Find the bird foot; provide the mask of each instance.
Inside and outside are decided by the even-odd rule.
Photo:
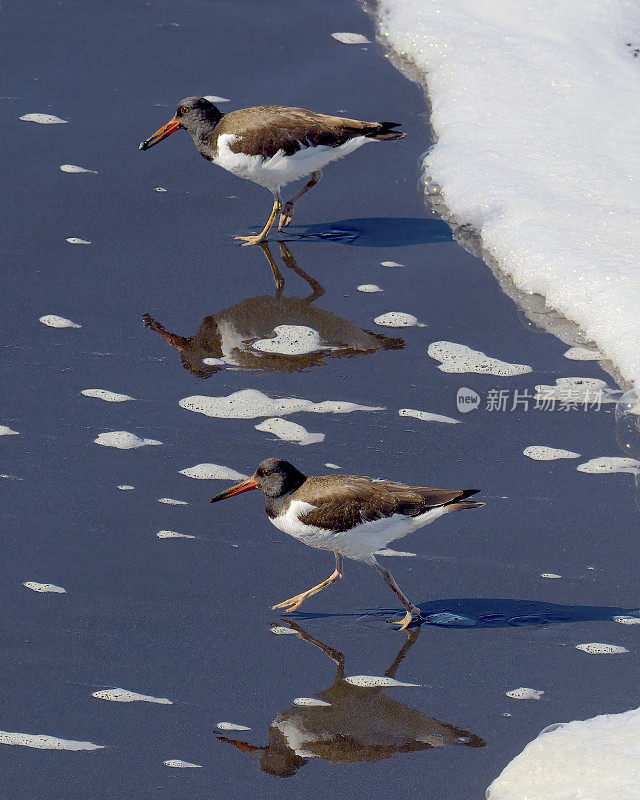
[[[420,625],[424,620],[421,613],[417,608],[412,612],[408,611],[402,619],[392,621],[392,625],[399,625],[398,630],[406,630],[413,624]]]
[[[278,228],[279,231],[281,231],[290,224],[293,218],[294,212],[294,206],[292,202],[288,202],[283,206],[280,218]]]
[[[301,594],[297,595],[271,607],[271,610],[275,610],[282,609],[286,613],[290,613],[297,610],[302,604],[307,597],[306,592]]]
[[[238,240],[243,242],[242,246],[249,246],[258,244],[262,242],[267,241],[266,236],[262,235],[255,235],[253,236],[238,236],[234,237],[234,240]]]

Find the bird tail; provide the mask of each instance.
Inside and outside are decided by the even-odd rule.
[[[457,510],[474,509],[484,507],[487,503],[474,501],[467,501],[466,498],[478,493],[482,490],[476,489],[468,489],[463,491],[460,499],[452,502],[452,504]]]
[[[396,128],[402,123],[386,122],[381,122],[377,124],[375,129],[369,133],[365,134],[366,137],[377,141],[390,141],[405,138],[406,134],[399,131],[397,131],[391,129]]]

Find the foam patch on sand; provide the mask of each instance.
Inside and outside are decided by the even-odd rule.
[[[92,693],[93,697],[104,700],[114,702],[146,702],[160,704],[173,704],[173,701],[165,698],[150,696],[127,690],[120,688],[113,688],[99,691]]]
[[[406,265],[393,261],[382,261],[384,262],[380,262],[381,266],[388,268],[394,268],[403,267]]]
[[[23,583],[23,586],[33,591],[41,593],[66,593],[66,589],[57,585],[46,583],[41,583],[33,581],[28,581]]]
[[[231,480],[240,481],[248,478],[249,476],[238,472],[230,468],[221,465],[209,463],[203,463],[178,471],[188,477],[196,479],[211,480]]]
[[[585,643],[576,645],[576,649],[577,649],[589,654],[622,654],[630,652],[625,647],[611,644],[591,642],[593,643]]]
[[[186,501],[179,500],[171,498],[158,498],[158,502],[165,504],[172,505],[187,505],[190,504]]]
[[[613,621],[620,624],[629,625],[636,625],[640,624],[640,617],[624,615],[617,615],[613,617]]]
[[[407,313],[393,311],[395,312],[389,312],[374,318],[374,323],[381,326],[402,328],[400,327],[413,327],[411,326],[425,327],[424,323],[419,323],[416,317]]]
[[[428,346],[428,356],[442,363],[438,367],[442,372],[453,373],[470,373],[489,374],[504,377],[511,377],[528,373],[532,371],[531,366],[520,364],[513,364],[490,357],[480,351],[474,350],[463,344],[445,341],[437,341]]]
[[[221,730],[249,731],[252,729],[246,726],[230,722],[218,722],[216,727]]]
[[[281,418],[269,418],[254,427],[254,429],[272,434],[281,440],[295,442],[302,446],[325,441],[325,433],[310,433],[303,426]]]
[[[40,124],[65,124],[69,122],[54,115],[41,113],[29,113],[20,117],[19,120],[32,122]]]
[[[253,388],[235,392],[225,397],[191,396],[178,401],[181,407],[210,417],[240,419],[263,417],[282,416],[298,412],[327,413],[349,413],[355,411],[378,411],[384,408],[363,406],[348,402],[338,401],[325,401],[316,403],[300,398],[285,398],[271,399],[265,394]]]
[[[553,573],[542,573],[541,572],[540,577],[547,579],[560,579],[563,577],[559,574]]]
[[[566,450],[537,445],[525,447],[523,454],[532,460],[547,461],[561,459],[571,459],[580,457],[581,454]]]
[[[640,471],[640,461],[632,458],[620,457],[597,457],[577,466],[577,471],[593,474],[602,474],[621,473],[638,474]]]
[[[574,721],[550,726],[543,731],[516,756],[490,785],[486,793],[487,800],[574,800],[581,798],[588,800],[640,800],[640,764],[637,747],[640,736],[640,709],[618,714],[606,714],[582,721]]]
[[[108,402],[126,402],[124,401],[134,400],[134,398],[125,394],[115,393],[105,389],[87,389],[80,391],[83,396],[99,399]]]
[[[98,445],[120,449],[135,449],[143,446],[162,445],[162,441],[146,438],[140,438],[134,434],[126,431],[112,431],[99,434],[94,441]]]
[[[1,425],[0,426],[0,436],[13,435],[19,435],[19,432],[14,430],[7,426]]]
[[[134,490],[136,486],[123,484],[117,486],[118,489],[124,491]]]
[[[178,768],[202,768],[202,765],[200,765],[178,759],[169,759],[162,762],[166,767]]]
[[[365,688],[384,687],[417,687],[422,686],[419,684],[402,682],[386,676],[360,675],[345,677],[346,682],[352,685]]]
[[[526,687],[519,687],[519,688],[507,691],[504,693],[509,697],[513,699],[526,700],[539,700],[544,693],[544,690],[538,690]]]
[[[363,293],[377,293],[383,291],[380,287],[374,284],[363,284],[357,286],[357,290]]]
[[[590,361],[603,359],[603,355],[598,351],[582,347],[576,346],[570,348],[562,355],[569,360],[582,361]]]
[[[330,35],[336,40],[345,44],[367,44],[371,43],[367,37],[361,34],[350,32],[335,32]]]
[[[48,735],[40,734],[28,734],[24,733],[0,731],[0,744],[25,746],[37,749],[57,750],[78,751],[103,749],[104,746],[85,741],[68,740]]]
[[[48,314],[39,318],[39,321],[46,326],[56,328],[81,328],[82,326],[70,320],[60,316],[52,314]]]
[[[193,539],[198,538],[193,535],[189,535],[169,530],[161,530],[156,534],[157,538],[163,539],[176,538],[189,539]]]
[[[555,385],[535,385],[535,399],[562,402],[572,402],[578,404],[590,404],[615,403],[622,392],[609,388],[604,380],[594,378],[572,377],[557,378]]]
[[[400,409],[398,412],[399,416],[406,417],[410,417],[429,422],[436,422],[454,424],[460,423],[461,421],[447,416],[429,412],[412,409]]]
[[[76,237],[69,237],[65,239],[68,243],[72,244],[85,245],[89,245],[93,243],[91,241]]]
[[[60,171],[71,174],[79,174],[84,173],[99,174],[96,170],[87,169],[76,165],[68,164],[63,164],[59,166]]]
[[[639,65],[632,46],[640,40],[636,0],[612,0],[608,2],[483,0],[381,0],[377,7],[381,38],[415,68],[413,77],[429,90],[436,144],[427,151],[424,164],[425,180],[440,186],[440,199],[457,223],[475,230],[503,273],[509,274],[522,292],[543,294],[550,306],[578,324],[604,355],[613,360],[626,380],[640,383],[640,192],[640,119],[628,111],[640,107]]]
[[[255,350],[267,353],[298,356],[329,349],[321,344],[320,334],[314,329],[306,326],[284,325],[274,327],[275,337],[258,340],[252,343],[251,347]]]

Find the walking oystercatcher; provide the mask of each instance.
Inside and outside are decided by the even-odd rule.
[[[187,130],[202,156],[236,175],[269,189],[274,196],[274,204],[267,223],[259,235],[235,238],[243,241],[245,245],[253,245],[265,240],[278,212],[280,211],[279,230],[291,223],[295,203],[320,180],[324,166],[349,154],[367,142],[402,139],[406,134],[394,130],[400,123],[362,121],[321,114],[304,109],[279,106],[261,106],[237,110],[225,115],[205,97],[188,97],[181,101],[173,118],[138,147],[145,151],[180,128]],[[288,183],[310,175],[310,180],[298,193],[283,205],[280,191]]]
[[[389,544],[426,525],[443,515],[455,510],[479,508],[486,504],[466,499],[481,490],[448,490],[410,486],[401,483],[359,476],[339,475],[307,477],[286,460],[271,458],[261,462],[252,477],[220,493],[209,502],[215,502],[255,489],[261,489],[265,495],[267,516],[276,528],[313,547],[334,552],[336,563],[335,570],[330,577],[313,587],[273,606],[271,610],[282,609],[287,613],[297,610],[306,599],[342,578],[342,558],[346,557],[372,566],[398,597],[406,610],[405,616],[396,623],[403,631],[413,622],[422,621],[420,609],[408,600],[389,572],[376,561],[375,553]]]

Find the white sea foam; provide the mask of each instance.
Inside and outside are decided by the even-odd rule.
[[[179,401],[179,405],[185,409],[213,417],[224,418],[247,419],[259,417],[282,416],[303,411],[317,413],[349,413],[355,411],[373,411],[384,410],[380,407],[369,407],[341,401],[325,401],[316,403],[300,398],[285,398],[271,399],[265,394],[253,388],[235,392],[226,397],[190,396]]]
[[[239,481],[248,478],[249,476],[238,472],[230,468],[221,465],[209,463],[203,463],[178,471],[188,477],[196,479],[215,480],[235,480]]]
[[[513,364],[490,357],[480,351],[474,350],[463,344],[445,341],[437,341],[428,346],[428,355],[432,358],[441,362],[439,369],[444,372],[455,373],[461,373],[468,372],[484,374],[490,374],[503,377],[510,377],[525,374],[532,371],[531,366],[520,364]]]
[[[19,432],[14,430],[9,427],[4,425],[0,425],[0,436],[11,435],[19,435]]]
[[[99,434],[94,443],[102,446],[113,447],[119,449],[135,449],[143,446],[156,445],[161,445],[162,441],[146,438],[140,438],[134,434],[126,431],[112,431]]]
[[[325,433],[310,433],[303,426],[281,418],[269,418],[254,427],[257,430],[267,432],[272,434],[282,440],[296,442],[301,445],[307,445],[324,441],[325,437]]]
[[[578,346],[570,347],[563,355],[569,360],[584,361],[598,360],[603,358],[602,354],[598,351]]]
[[[507,691],[504,693],[509,697],[513,699],[528,700],[539,700],[544,693],[544,690],[538,690],[526,687],[519,687],[519,688]]]
[[[188,502],[171,498],[158,498],[158,502],[165,504],[172,505],[188,505]]]
[[[39,318],[39,321],[46,326],[56,328],[81,328],[82,326],[70,320],[54,314],[48,314]]]
[[[367,688],[380,687],[415,687],[422,686],[419,684],[402,682],[386,676],[360,675],[356,675],[344,678],[346,682],[355,686]]]
[[[66,593],[66,589],[57,585],[46,583],[41,583],[33,581],[28,581],[23,583],[23,586],[33,591],[40,593]]]
[[[404,417],[412,417],[423,421],[456,424],[460,423],[461,421],[447,416],[429,412],[412,409],[399,409],[398,415]]]
[[[635,616],[621,615],[617,615],[613,617],[613,621],[620,624],[629,625],[635,625],[640,624],[640,617]]]
[[[297,635],[297,630],[284,626],[279,626],[274,625],[270,629],[273,634],[278,635]]]
[[[178,759],[169,759],[162,762],[166,767],[178,768],[202,768],[202,765],[200,765]]]
[[[363,293],[377,293],[383,291],[380,287],[374,284],[362,284],[357,286],[357,290]]]
[[[417,318],[410,314],[403,312],[388,312],[375,318],[374,319],[374,323],[381,326],[394,327],[408,327],[415,326],[424,327],[424,324],[418,322]]]
[[[535,386],[535,399],[568,403],[590,404],[615,403],[620,396],[620,391],[609,388],[604,380],[594,378],[572,377],[564,377],[556,380],[555,385],[547,385],[543,384]]]
[[[105,389],[86,389],[81,391],[82,395],[89,397],[103,400],[107,402],[123,402],[133,400],[133,397],[123,394],[115,393]]]
[[[580,457],[580,454],[571,451],[538,445],[533,445],[525,448],[523,454],[529,458],[534,460],[545,461],[560,459],[571,459]]]
[[[74,244],[85,245],[89,245],[93,243],[91,241],[76,237],[69,237],[65,239],[69,243]]]
[[[293,700],[293,704],[297,706],[308,707],[315,707],[313,706],[322,707],[327,707],[331,705],[331,704],[325,701],[321,700],[317,698],[305,697],[298,697]]]
[[[425,157],[425,178],[440,185],[443,201],[457,222],[474,228],[502,271],[510,275],[521,290],[544,295],[549,304],[577,323],[629,381],[640,381],[640,227],[637,220],[640,214],[640,117],[628,111],[640,107],[640,86],[633,48],[640,39],[636,0],[597,2],[531,0],[381,0],[378,6],[381,34],[387,43],[417,68],[417,80],[428,86],[432,110],[431,121],[437,140]]]
[[[560,579],[563,577],[559,574],[553,573],[542,573],[541,572],[540,577],[547,579]]]
[[[382,261],[384,262],[380,262],[381,266],[388,268],[392,268],[403,267],[406,265],[391,261]]]
[[[27,121],[42,124],[65,124],[69,121],[60,118],[54,115],[41,113],[29,113],[18,118],[23,121]]]
[[[115,702],[147,702],[159,704],[173,704],[173,701],[166,698],[156,697],[142,694],[120,688],[114,688],[93,692],[92,696],[99,699]]]
[[[198,538],[193,535],[189,535],[169,530],[161,530],[156,534],[157,538],[163,539],[176,538],[194,539]]]
[[[274,328],[275,337],[258,340],[252,343],[252,348],[261,352],[288,355],[303,355],[323,350],[330,349],[322,345],[320,334],[314,329],[306,326],[288,325],[279,325]]]
[[[345,44],[367,44],[371,42],[368,38],[361,34],[349,32],[335,32],[330,35],[338,41]]]
[[[331,469],[341,469],[341,467],[340,466],[330,462],[326,462],[324,466]]]
[[[130,485],[126,485],[122,484],[117,486],[118,489],[124,491],[130,490],[134,490],[136,486]]]
[[[584,473],[598,474],[621,473],[638,474],[640,471],[640,461],[632,458],[618,457],[602,457],[594,458],[584,463],[577,466],[577,470]]]
[[[48,735],[40,734],[28,734],[24,733],[0,731],[0,744],[17,745],[29,747],[37,749],[62,750],[75,751],[103,749],[104,746],[85,741],[68,740]]]
[[[577,644],[575,648],[589,654],[621,654],[630,652],[625,647],[611,644],[591,642],[593,643]]]
[[[582,721],[574,721],[548,726],[511,761],[487,789],[486,800],[574,800],[640,800],[640,760],[638,756],[638,742],[640,738],[640,709],[618,714],[606,714]]]
[[[154,190],[155,192],[160,193],[166,193],[168,190],[166,188],[162,187],[155,187]]]
[[[234,723],[228,722],[218,722],[216,726],[218,729],[223,730],[249,731],[252,729],[249,727]]]
[[[87,169],[76,165],[68,164],[63,164],[58,168],[63,172],[73,174],[88,173],[95,174],[99,173],[95,170]]]
[[[443,626],[472,627],[478,624],[476,620],[463,616],[449,612],[440,612],[438,613],[429,615],[425,618],[427,623]]]

